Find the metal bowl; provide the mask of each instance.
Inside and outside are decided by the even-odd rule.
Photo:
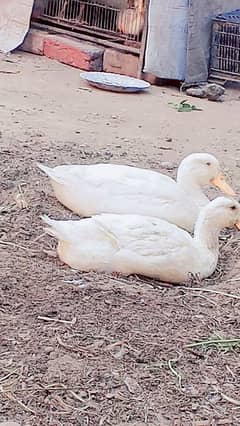
[[[85,80],[92,86],[105,90],[117,92],[130,93],[134,93],[146,90],[150,87],[150,84],[146,81],[119,74],[100,72],[84,72],[79,75]]]

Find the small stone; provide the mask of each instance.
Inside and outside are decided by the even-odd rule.
[[[197,411],[199,407],[199,404],[197,403],[192,403],[192,411]]]
[[[50,353],[50,358],[49,356],[50,360],[54,360],[56,357],[56,352],[54,351]],[[0,426],[1,426],[1,425],[0,424]]]
[[[50,353],[55,349],[51,346],[46,346],[44,350],[45,350],[46,353]]]
[[[173,168],[173,164],[170,162],[164,161],[166,162],[162,162],[161,165],[162,167],[167,168]]]
[[[206,98],[210,101],[223,101],[222,95],[223,96],[225,92],[225,89],[221,86],[217,84],[211,83],[213,84],[201,84],[197,87],[191,87],[186,90],[186,94],[190,96],[192,96],[200,98]]]
[[[186,92],[187,95],[190,96],[201,98],[205,98],[207,96],[206,89],[204,87],[192,88],[194,87],[187,89]]]
[[[138,383],[135,379],[129,376],[126,376],[124,379],[124,383],[126,386],[129,392],[133,394],[138,392],[141,391],[140,385]]]

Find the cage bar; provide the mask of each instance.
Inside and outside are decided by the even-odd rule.
[[[127,47],[131,46],[140,50],[143,28],[144,28],[145,11],[144,0],[43,0],[44,4],[40,14],[37,20],[42,23],[60,26],[69,30],[81,32],[90,36],[102,38],[113,42],[117,44],[121,44]]]
[[[234,81],[240,80],[240,9],[232,12],[220,15],[213,20],[212,29],[212,37],[211,56],[209,78],[217,78],[225,80]]]

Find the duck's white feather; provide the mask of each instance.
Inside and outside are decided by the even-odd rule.
[[[58,252],[61,259],[75,269],[86,271],[94,270],[111,272],[115,271],[127,274],[137,273],[171,282],[182,280],[186,279],[189,271],[186,262],[186,258],[190,264],[197,263],[193,240],[187,232],[174,225],[159,219],[132,215],[111,215],[107,214],[97,216],[79,221],[61,221],[45,220],[50,227],[50,234],[54,235],[59,241]]]
[[[39,164],[40,169],[49,176],[56,196],[61,203],[79,215],[86,217],[101,213],[128,214],[136,214],[161,218],[177,225],[187,230],[192,231],[199,212],[209,201],[202,189],[204,185],[215,184],[228,193],[233,193],[232,189],[220,177],[220,166],[218,161],[214,156],[204,153],[188,155],[179,165],[176,182],[168,176],[154,171],[128,166],[112,164],[80,165],[71,165],[59,166],[52,169]]]
[[[44,216],[44,220],[50,228],[50,233],[58,238],[58,252],[60,259],[73,268],[85,271],[116,271],[125,274],[132,274],[136,273],[163,280],[176,283],[187,279],[190,274],[198,274],[202,278],[210,275],[215,270],[218,258],[218,234],[223,227],[232,225],[240,220],[240,205],[235,201],[223,197],[219,198],[209,203],[200,213],[197,222],[194,237],[190,236],[187,232],[161,219],[136,215],[123,215],[105,214],[78,221],[54,221]]]
[[[185,191],[180,188],[174,180],[167,176],[153,171],[120,165],[104,164],[95,165],[79,166],[75,165],[69,166],[59,166],[50,170],[45,166],[40,167],[51,179],[55,194],[59,201],[76,213],[86,217],[101,213],[134,214],[138,213],[145,216],[159,217],[173,223],[177,224],[185,229],[192,230],[194,222],[198,213],[198,207]]]

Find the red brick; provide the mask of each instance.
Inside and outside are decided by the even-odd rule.
[[[130,76],[133,77],[137,77],[138,72],[139,60],[138,56],[128,53],[119,52],[119,51],[112,49],[106,49],[104,53],[104,57],[103,66],[104,71],[109,72],[117,73]]]
[[[59,36],[48,36],[44,43],[44,55],[49,58],[54,59],[65,64],[70,65],[77,68],[85,70],[102,71],[103,67],[103,57],[104,49],[90,45],[90,44],[78,41],[70,38]]]
[[[45,39],[48,35],[48,33],[43,31],[35,30],[37,29],[31,29],[26,36],[24,41],[20,48],[20,50],[39,55],[43,55],[44,47],[44,43]]]

